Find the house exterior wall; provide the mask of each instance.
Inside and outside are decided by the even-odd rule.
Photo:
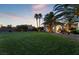
[[[74,19],[76,22],[75,23],[77,24],[76,29],[78,29],[79,31],[79,16],[75,15],[74,18]]]
[[[44,25],[44,31],[48,32],[48,28],[47,25]]]
[[[44,27],[44,29],[47,33],[48,32],[48,28],[46,27]]]
[[[79,23],[78,21],[77,30],[79,30]]]

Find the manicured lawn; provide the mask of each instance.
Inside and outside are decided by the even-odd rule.
[[[8,33],[0,33],[0,54],[25,54],[38,55],[38,54],[42,55],[49,54],[47,55],[54,54],[58,54],[56,55],[63,54],[79,54],[79,42],[69,40],[63,37],[54,36],[49,33],[39,32],[12,32]]]

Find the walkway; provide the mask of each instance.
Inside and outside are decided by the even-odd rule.
[[[79,34],[72,34],[72,32],[69,36],[66,32],[66,34],[58,33],[52,33],[52,35],[62,36],[66,38],[69,38],[75,40],[79,40]]]

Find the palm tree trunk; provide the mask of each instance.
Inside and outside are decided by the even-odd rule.
[[[49,24],[48,27],[48,32],[52,32],[52,25]]]
[[[38,32],[38,19],[36,19],[37,30]]]
[[[70,30],[71,26],[68,22],[67,24],[66,28],[67,26],[66,32],[70,32]]]
[[[40,26],[40,18],[39,20],[39,28]]]
[[[54,32],[54,23],[52,21],[52,32]]]
[[[71,27],[71,23],[68,23],[68,29],[70,33]]]
[[[54,32],[56,32],[56,25],[54,25]]]
[[[39,29],[38,29],[40,32],[40,19],[38,20],[39,22]]]
[[[38,29],[38,20],[36,18],[36,24]]]

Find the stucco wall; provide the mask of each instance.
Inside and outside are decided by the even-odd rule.
[[[77,28],[79,31],[79,21],[78,24],[78,28]]]

